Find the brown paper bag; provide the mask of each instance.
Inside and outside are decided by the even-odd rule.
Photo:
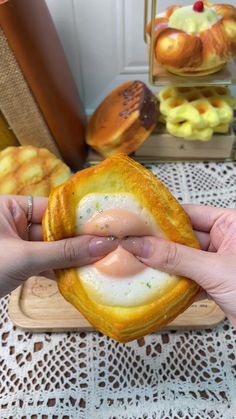
[[[82,166],[86,156],[85,133],[85,114],[79,95],[48,9],[44,0],[0,0],[0,110],[11,128],[20,144],[32,144],[39,147],[46,147],[57,156],[62,158],[72,169],[77,170]]]

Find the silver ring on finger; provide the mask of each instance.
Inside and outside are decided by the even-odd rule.
[[[29,195],[27,199],[28,208],[27,217],[27,224],[26,231],[30,231],[29,230],[32,224],[33,207],[33,196],[31,195]]]

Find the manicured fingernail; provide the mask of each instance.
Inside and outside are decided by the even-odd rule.
[[[152,245],[151,241],[147,238],[139,237],[128,237],[122,241],[122,246],[127,250],[132,253],[136,256],[142,258],[147,258],[151,256],[152,252]]]
[[[96,257],[103,256],[112,251],[116,248],[118,244],[118,240],[113,236],[109,236],[111,237],[100,237],[91,239],[89,243],[89,254],[94,257]]]

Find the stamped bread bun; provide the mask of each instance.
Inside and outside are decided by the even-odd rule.
[[[174,197],[152,173],[126,155],[120,153],[105,160],[99,164],[81,171],[50,193],[48,207],[43,218],[43,230],[44,240],[52,241],[83,234],[89,234],[101,236],[115,236],[121,239],[126,236],[151,235],[162,237],[192,247],[199,248],[199,244],[194,234],[188,217]],[[119,245],[117,249],[95,263],[87,266],[56,271],[59,289],[64,298],[76,307],[96,329],[120,342],[127,342],[153,332],[170,322],[191,304],[199,290],[199,286],[189,279],[168,274],[149,267],[143,264],[135,257]]]
[[[162,13],[156,16],[155,21],[154,51],[156,62],[160,64],[172,73],[185,76],[199,76],[211,74],[218,71],[232,58],[236,55],[236,7],[226,4],[215,4],[204,1],[197,1],[193,5],[187,6],[172,6],[168,8]],[[150,37],[151,24],[149,23],[147,27],[147,32]]]
[[[9,147],[0,152],[0,194],[14,194],[23,195],[44,196],[48,196],[51,190],[65,181],[71,176],[71,172],[68,166],[65,164],[45,148],[39,148],[29,145],[25,146]]]
[[[130,81],[120,86],[111,92],[98,107],[92,116],[89,122],[86,136],[88,144],[102,155],[106,157],[114,154],[118,152],[122,152],[129,154],[137,150],[149,135],[156,125],[158,115],[157,110],[157,99],[142,81]]]

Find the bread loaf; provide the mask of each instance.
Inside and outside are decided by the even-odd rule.
[[[142,81],[129,81],[111,92],[98,107],[89,121],[87,133],[87,143],[102,155],[106,157],[121,152],[129,154],[137,150],[153,130],[156,124],[158,115],[157,100],[155,96],[146,86]]]

